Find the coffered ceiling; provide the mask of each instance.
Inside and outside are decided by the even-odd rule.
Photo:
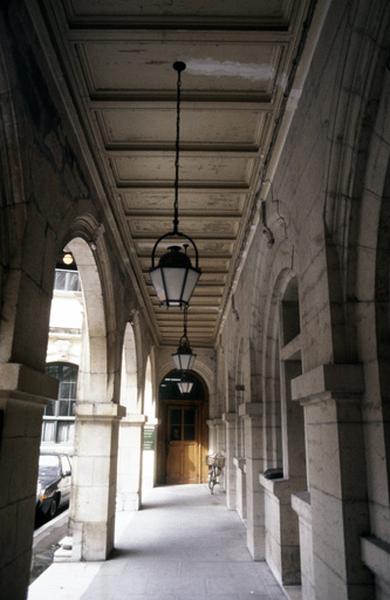
[[[39,5],[62,66],[63,72],[100,175],[104,181],[115,222],[119,223],[131,263],[140,283],[145,303],[152,306],[154,323],[162,344],[176,344],[182,332],[182,316],[179,311],[160,308],[148,274],[151,253],[155,240],[171,228],[173,198],[176,76],[171,64],[179,59],[188,64],[182,78],[182,110],[180,192],[180,229],[194,238],[199,250],[202,274],[192,299],[189,315],[189,334],[192,345],[213,345],[233,274],[253,215],[255,194],[264,162],[283,104],[283,95],[300,37],[307,6],[307,1],[266,0],[42,0]]]

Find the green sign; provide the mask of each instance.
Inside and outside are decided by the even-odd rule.
[[[144,440],[143,449],[146,450],[154,450],[155,448],[155,432],[154,427],[149,427],[145,426],[144,431]]]

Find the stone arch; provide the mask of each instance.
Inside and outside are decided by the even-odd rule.
[[[88,290],[88,300],[85,293],[86,313],[90,335],[94,339],[95,347],[92,358],[98,360],[98,355],[104,360],[106,367],[106,384],[105,401],[111,401],[118,402],[120,391],[119,387],[120,377],[119,366],[121,362],[122,347],[117,332],[117,305],[120,300],[114,293],[113,275],[114,275],[109,251],[104,234],[104,226],[98,222],[93,214],[86,213],[75,218],[62,237],[62,246],[70,249],[75,256],[78,267],[83,288],[83,292]],[[105,344],[102,343],[105,336]]]
[[[83,346],[80,369],[80,380],[79,396],[82,401],[97,401],[104,402],[110,400],[108,396],[107,359],[107,330],[102,286],[96,262],[90,247],[84,239],[77,237],[68,242],[67,246],[74,256],[80,276],[85,310],[85,325],[83,335]]]
[[[138,391],[138,361],[134,328],[132,324],[128,322],[126,325],[123,339],[122,350],[121,373],[121,383],[120,404],[126,407],[127,412],[135,414],[139,412],[140,406],[140,399]]]
[[[193,370],[196,374],[200,375],[204,382],[208,391],[208,394],[210,405],[213,400],[214,396],[214,387],[215,383],[214,378],[214,372],[212,368],[207,363],[200,354],[198,354],[196,360],[195,366]],[[158,365],[158,370],[157,370],[155,379],[157,384],[162,380],[166,373],[172,370],[172,359],[170,355],[165,358],[166,359],[160,361]]]
[[[70,522],[72,534],[72,560],[104,560],[113,547],[114,537],[116,476],[119,419],[123,416],[124,409],[118,405],[119,393],[119,380],[120,349],[115,327],[116,306],[114,301],[112,277],[102,229],[90,215],[76,220],[65,239],[65,246],[73,255],[79,272],[84,304],[84,321],[78,395],[79,401],[76,408],[74,465],[70,509]],[[88,503],[94,503],[94,515],[87,510]]]
[[[368,491],[371,522],[374,535],[390,541],[390,533],[382,516],[383,508],[390,506],[390,442],[388,406],[390,391],[388,383],[389,361],[388,337],[390,333],[388,325],[390,301],[389,293],[390,277],[388,270],[390,251],[389,225],[390,169],[390,119],[388,115],[388,98],[390,91],[390,73],[378,67],[381,77],[381,92],[377,100],[375,114],[371,116],[369,137],[365,168],[362,175],[362,190],[360,202],[355,204],[352,212],[349,242],[348,285],[350,301],[348,307],[349,329],[356,345],[356,360],[363,364],[365,379],[365,388],[362,405],[364,420],[365,455],[367,474],[366,482]]]
[[[331,331],[334,362],[348,363],[357,361],[357,342],[354,315],[348,305],[354,298],[355,288],[356,242],[359,226],[359,200],[364,192],[367,157],[371,151],[372,138],[377,108],[386,71],[387,51],[385,42],[389,33],[390,10],[387,2],[368,3],[361,0],[344,8],[348,14],[339,54],[340,60],[337,69],[333,95],[331,125],[326,161],[327,165],[326,195],[324,209],[324,222],[326,237],[326,253],[331,319]],[[356,31],[370,30],[370,35],[357,35]],[[373,180],[373,190],[377,186]]]

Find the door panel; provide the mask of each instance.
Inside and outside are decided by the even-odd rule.
[[[198,428],[198,410],[196,406],[168,406],[168,427],[167,458],[166,471],[168,484],[193,483],[198,483],[200,475],[199,464],[200,444]]]

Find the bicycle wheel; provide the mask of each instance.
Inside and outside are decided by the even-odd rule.
[[[214,491],[214,487],[216,482],[214,470],[214,466],[211,466],[209,470],[208,481],[208,486],[212,495],[213,495]]]

